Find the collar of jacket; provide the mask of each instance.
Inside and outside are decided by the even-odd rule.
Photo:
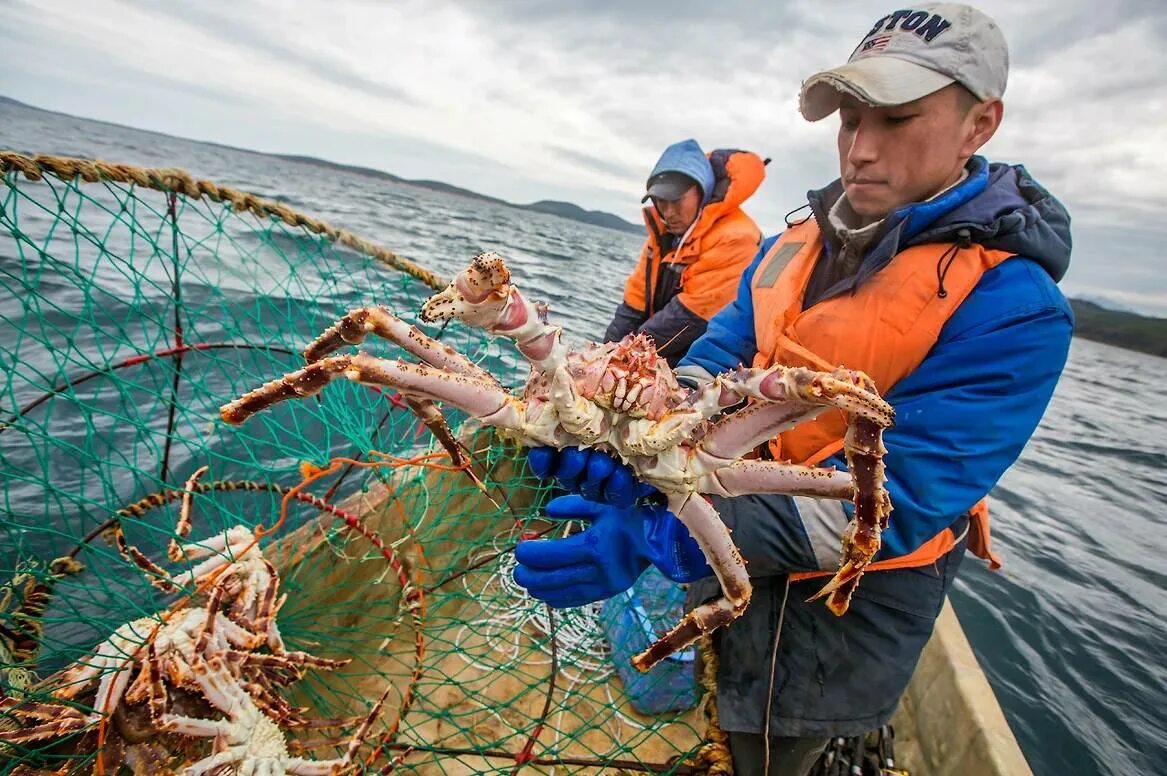
[[[939,239],[941,235],[928,235],[929,240],[920,240],[926,229],[944,215],[960,207],[984,192],[988,185],[989,163],[983,157],[973,156],[967,164],[968,175],[965,180],[934,199],[923,202],[910,204],[891,213],[882,223],[856,273],[840,281],[830,288],[823,299],[851,291],[888,264],[900,251],[917,243]],[[824,188],[808,192],[808,203],[822,235],[826,260],[833,261],[838,255],[840,248],[839,237],[828,216],[830,209],[843,193],[843,187],[839,179]]]

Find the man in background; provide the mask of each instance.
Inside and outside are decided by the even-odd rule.
[[[626,281],[624,297],[605,333],[604,342],[618,341],[629,333],[642,332],[651,336],[660,352],[673,367],[686,352],[690,344],[704,333],[709,319],[735,296],[738,280],[756,254],[762,236],[758,226],[740,207],[757,190],[765,176],[764,162],[754,153],[719,149],[706,156],[697,142],[690,138],[667,147],[648,177],[643,202],[652,201],[643,211],[648,234],[637,265]]]

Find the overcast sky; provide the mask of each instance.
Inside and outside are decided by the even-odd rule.
[[[805,192],[838,177],[834,146],[837,117],[810,125],[797,114],[798,85],[815,70],[841,64],[877,19],[900,6],[886,2],[771,2],[472,0],[281,2],[266,0],[151,2],[143,0],[0,0],[0,93],[40,107],[192,138],[269,151],[300,153],[448,182],[516,202],[561,198],[637,221],[644,179],[665,144],[694,136],[706,149],[738,146],[773,158],[765,185],[745,206],[768,234],[779,230],[783,213],[805,202]],[[1021,163],[1066,203],[1074,220],[1075,252],[1064,287],[1075,295],[1098,295],[1143,312],[1167,314],[1167,0],[988,0],[979,5],[999,22],[1010,44],[1012,63],[1003,126],[983,152],[995,160]]]

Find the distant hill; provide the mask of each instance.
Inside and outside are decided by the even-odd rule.
[[[645,229],[613,214],[595,210],[586,210],[577,205],[567,202],[544,200],[524,205],[513,203],[439,181],[419,179],[406,179],[386,172],[365,167],[337,163],[309,156],[281,154],[267,154],[276,158],[330,168],[377,178],[394,182],[518,209],[544,213],[594,225],[632,233],[641,233]]]
[[[595,210],[588,211],[572,203],[547,200],[542,200],[531,204],[518,206],[523,209],[551,214],[574,220],[619,230],[640,233],[644,232],[644,227],[632,224],[612,214]]]
[[[1167,319],[1149,317],[1129,312],[1108,309],[1094,302],[1082,299],[1069,299],[1076,319],[1074,332],[1076,336],[1140,352],[1167,358]]]
[[[1075,301],[1091,303],[1108,311],[1124,312],[1137,314],[1137,311],[1130,307],[1102,295],[1083,295],[1075,298]]]
[[[589,211],[571,203],[545,200],[526,205],[517,204],[438,181],[408,179],[377,169],[356,165],[344,164],[305,155],[267,153],[208,141],[180,138],[184,140],[301,163],[305,163],[454,195],[518,209],[544,213],[594,225],[632,233],[643,233],[643,226],[631,223],[613,214],[600,211]],[[47,110],[0,95],[0,105],[9,104],[24,108],[93,121],[97,120]],[[170,137],[174,136],[135,127],[126,128]],[[108,122],[98,122],[115,126],[126,126]]]

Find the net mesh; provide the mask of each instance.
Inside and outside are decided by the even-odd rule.
[[[212,773],[213,727],[183,734],[158,731],[149,704],[163,699],[166,713],[228,724],[257,742],[262,723],[224,714],[189,669],[212,642],[233,651],[226,674],[253,680],[242,707],[257,708],[283,738],[263,751],[311,760],[350,758],[358,772],[465,773],[710,772],[712,756],[701,708],[644,716],[631,707],[598,623],[599,606],[553,612],[531,600],[511,580],[513,544],[524,534],[552,531],[536,517],[547,492],[526,470],[522,453],[453,412],[447,418],[469,450],[483,489],[457,470],[398,396],[338,379],[315,398],[280,404],[236,428],[218,420],[220,404],[303,364],[300,349],[351,307],[382,304],[411,323],[437,279],[377,248],[291,211],[170,172],[6,156],[0,160],[0,495],[0,773],[175,773],[196,762]],[[510,387],[520,386],[528,371],[509,343],[456,324],[422,329],[470,357]],[[221,643],[228,627],[206,611],[253,628],[275,580],[280,597],[268,602],[283,643]],[[215,586],[257,550],[275,571],[220,590],[222,607],[210,601]],[[247,530],[248,544],[167,556],[172,539],[207,546],[237,525]],[[296,651],[346,664],[289,662]],[[197,565],[216,560],[221,575],[199,578]],[[289,760],[279,767],[290,772],[328,772]],[[177,536],[187,493],[191,533]],[[400,355],[390,343],[368,342],[377,355]],[[90,716],[104,690],[106,714]],[[225,773],[244,764],[221,755]],[[159,589],[159,579],[174,579],[177,592]]]

